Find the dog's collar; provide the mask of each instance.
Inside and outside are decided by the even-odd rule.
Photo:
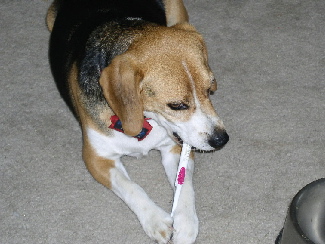
[[[152,128],[152,127],[147,120],[150,120],[150,118],[145,118],[144,120],[143,127],[141,131],[138,135],[137,135],[133,137],[138,139],[138,141],[141,141],[151,132]],[[111,125],[108,127],[110,128],[118,131],[124,133],[124,131],[122,127],[122,123],[117,115],[112,115],[110,119],[111,121]]]

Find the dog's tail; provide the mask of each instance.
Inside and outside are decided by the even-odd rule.
[[[52,31],[57,14],[57,11],[59,7],[59,4],[60,0],[54,0],[52,4],[50,6],[47,12],[46,19],[46,24],[49,31],[52,32]]]
[[[178,24],[184,23],[188,23],[189,19],[188,13],[184,5],[183,0],[164,0],[166,15],[167,26],[172,26]]]

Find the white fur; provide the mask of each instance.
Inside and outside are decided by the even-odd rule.
[[[195,210],[195,203],[192,179],[194,164],[193,160],[190,160],[181,194],[179,200],[178,206],[175,211],[174,215],[174,219],[151,200],[140,186],[131,181],[120,159],[123,155],[127,155],[139,157],[146,154],[152,149],[157,149],[161,151],[162,159],[162,163],[165,169],[170,184],[174,189],[174,184],[180,155],[170,152],[176,144],[170,137],[165,129],[159,125],[154,119],[148,121],[153,127],[152,131],[143,141],[139,141],[135,138],[130,137],[118,131],[113,131],[113,135],[109,136],[104,135],[90,128],[86,130],[89,141],[99,156],[115,161],[115,168],[110,170],[110,175],[113,192],[123,200],[137,216],[147,235],[159,243],[168,243],[174,230],[174,235],[173,240],[174,244],[189,244],[195,241],[198,231],[198,222]],[[165,235],[160,234],[165,232]]]
[[[159,124],[166,128],[171,137],[174,131],[181,137],[183,141],[192,146],[200,150],[211,150],[215,149],[208,144],[208,139],[213,133],[216,126],[220,125],[221,128],[223,126],[222,121],[217,117],[213,117],[208,115],[204,113],[198,107],[195,111],[191,118],[187,121],[183,122],[173,122],[165,119],[163,116],[151,113],[147,113],[147,116],[153,117],[157,120]]]
[[[87,129],[87,135],[93,147],[98,155],[107,158],[114,159],[119,158],[124,155],[139,157],[147,155],[150,150],[154,149],[158,149],[163,146],[171,144],[171,138],[167,134],[165,129],[157,124],[154,120],[147,120],[153,127],[152,131],[147,136],[143,141],[139,141],[135,138],[128,136],[123,133],[113,130],[113,135],[109,136],[106,136],[90,128]]]

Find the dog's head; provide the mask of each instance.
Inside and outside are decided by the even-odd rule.
[[[186,23],[168,27],[150,27],[138,38],[134,42],[126,52],[114,58],[110,65],[103,70],[100,81],[105,97],[113,110],[121,119],[125,133],[132,136],[137,135],[142,129],[144,114],[154,119],[167,130],[170,135],[179,141],[183,141],[198,149],[207,151],[222,147],[229,140],[223,124],[213,107],[210,100],[210,94],[217,89],[216,81],[209,67],[206,48],[202,38],[193,27]]]

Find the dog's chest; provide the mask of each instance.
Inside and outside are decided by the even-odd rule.
[[[157,124],[157,122],[153,120],[149,120],[149,122],[153,127],[151,132],[142,141],[138,141],[136,138],[130,137],[121,132],[113,130],[112,135],[108,136],[102,134],[97,131],[90,128],[87,129],[87,136],[92,146],[95,150],[98,155],[102,157],[114,159],[114,158],[118,158],[124,155],[136,157],[138,158],[148,154],[150,150],[154,149],[158,149],[163,146],[168,145],[172,143],[172,139],[168,135],[165,129]]]

